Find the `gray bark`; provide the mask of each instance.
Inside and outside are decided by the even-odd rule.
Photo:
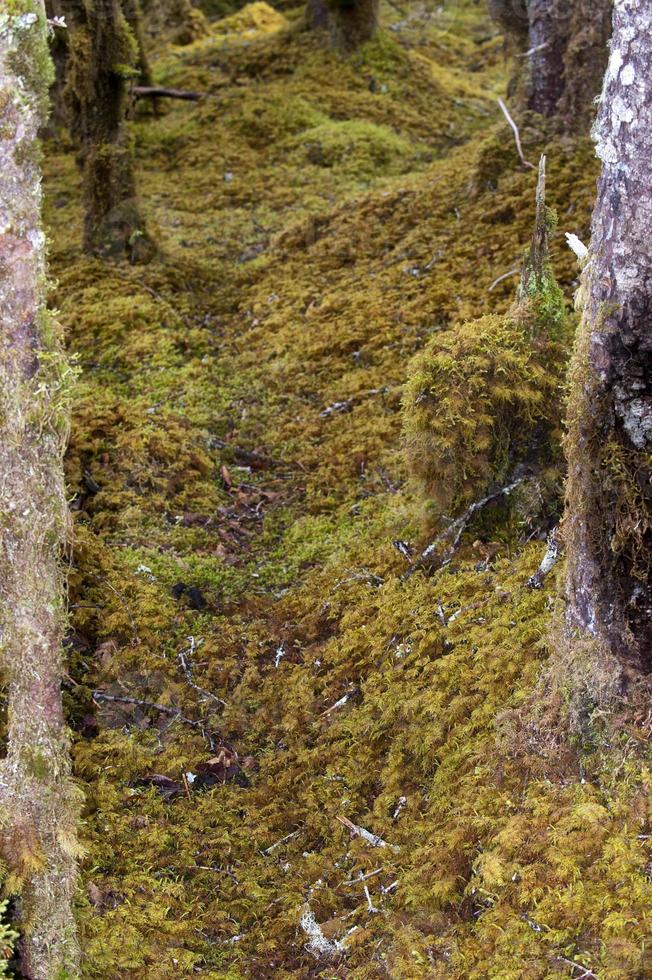
[[[21,966],[25,975],[37,980],[77,976],[78,958],[72,902],[76,884],[76,792],[70,780],[69,747],[61,700],[61,653],[65,619],[62,551],[69,528],[62,460],[67,431],[66,363],[59,343],[58,328],[45,309],[45,239],[41,223],[41,181],[38,131],[48,117],[47,89],[53,78],[47,46],[47,31],[42,0],[19,0],[8,13],[0,10],[0,365],[0,653],[8,703],[8,748],[0,769],[0,847],[16,878],[21,882],[17,904],[21,943]]]
[[[548,117],[560,117],[564,123],[574,125],[593,113],[593,99],[598,95],[607,57],[607,42],[610,35],[612,0],[528,0],[488,0],[489,13],[510,40],[512,47],[518,52],[517,73],[514,85],[522,105]]]
[[[572,371],[573,388],[569,409],[568,459],[569,469],[566,535],[568,555],[569,622],[604,643],[615,655],[643,670],[652,671],[652,94],[652,0],[614,0],[614,34],[594,135],[602,168],[593,220],[591,248],[583,279],[584,317]]]

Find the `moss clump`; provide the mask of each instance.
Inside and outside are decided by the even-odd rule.
[[[212,33],[217,36],[223,36],[227,37],[233,35],[245,38],[253,35],[274,33],[288,28],[288,21],[281,13],[262,0],[257,0],[257,2],[246,4],[242,9],[223,18],[212,26]]]
[[[452,514],[502,485],[559,460],[563,381],[570,340],[569,324],[563,294],[556,282],[549,257],[549,232],[555,228],[556,216],[545,204],[545,156],[539,167],[535,228],[529,253],[525,261],[515,303],[506,315],[491,314],[434,335],[416,360],[404,397],[404,426],[409,463],[425,495],[440,513]]]
[[[567,352],[562,343],[532,342],[532,331],[537,315],[528,304],[504,316],[492,314],[433,336],[413,366],[404,398],[404,431],[411,470],[426,497],[435,503],[439,513],[454,514],[499,485],[510,482],[517,464],[536,460],[543,440],[552,440],[545,451],[558,456],[562,407],[562,381]]]
[[[417,148],[388,128],[374,124],[355,121],[329,122],[304,130],[299,137],[287,141],[299,163],[300,159],[317,166],[332,169],[361,178],[406,172],[413,167],[418,154]]]

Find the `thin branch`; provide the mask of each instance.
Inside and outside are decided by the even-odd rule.
[[[533,589],[538,589],[542,588],[543,582],[556,563],[562,551],[562,543],[558,534],[558,527],[555,527],[548,537],[547,549],[538,569],[527,581],[527,586]]]
[[[226,706],[226,702],[209,691],[196,684],[193,677],[192,668],[190,657],[195,653],[196,645],[194,636],[188,637],[190,645],[187,651],[180,651],[178,655],[178,659],[183,673],[189,686],[203,696],[214,701],[224,708]]]
[[[375,847],[381,848],[388,847],[395,851],[400,849],[398,846],[390,844],[380,837],[370,832],[364,828],[355,824],[346,817],[337,814],[336,818],[340,823],[350,831],[353,836],[359,836],[368,843]]]
[[[575,962],[562,956],[558,956],[557,959],[575,969],[583,971],[575,980],[582,980],[587,977],[598,979],[597,975],[588,968],[581,964]]]
[[[206,729],[202,722],[191,720],[178,709],[163,705],[147,700],[124,696],[112,695],[96,689],[93,693],[93,700],[97,703],[118,703],[137,706],[157,711],[196,729],[198,729],[209,745],[211,751],[216,751],[219,743]]]
[[[497,101],[506,119],[514,132],[516,146],[519,157],[522,163],[527,167],[531,169],[536,169],[536,167],[530,162],[526,160],[523,154],[519,130],[517,125],[510,114],[505,104],[500,97]]]
[[[492,292],[497,286],[500,283],[506,279],[521,271],[520,266],[512,269],[496,278],[493,282],[488,288],[488,292]]]
[[[298,830],[293,832],[278,840],[268,847],[261,852],[262,855],[268,856],[277,848],[288,841],[299,835],[300,831]]]
[[[206,97],[207,93],[202,93],[155,86],[136,86],[131,90],[135,98],[169,98],[188,101],[198,101]]]
[[[488,505],[511,493],[511,492],[524,481],[520,478],[489,495],[474,503],[444,531],[435,538],[421,553],[402,576],[402,580],[407,579],[419,569],[425,567],[439,568],[450,559],[457,549],[463,534],[475,514]],[[437,556],[437,550],[448,539],[452,539],[442,554]]]

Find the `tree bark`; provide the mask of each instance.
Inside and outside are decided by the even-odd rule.
[[[66,90],[72,136],[79,145],[85,209],[84,246],[86,251],[104,256],[120,256],[139,257],[142,245],[142,257],[147,257],[149,249],[137,199],[132,140],[127,125],[131,81],[138,75],[138,46],[123,13],[119,0],[71,0],[66,5],[69,33],[70,57]]]
[[[522,105],[547,117],[559,117],[567,126],[586,123],[593,112],[593,102],[599,91],[607,59],[607,43],[610,35],[612,0],[529,0],[526,6],[524,0],[488,0],[490,14],[509,38],[513,47],[518,53],[518,72],[515,84]]]
[[[352,51],[372,37],[378,26],[378,14],[379,0],[308,0],[306,7],[306,20],[310,28],[325,31],[329,38],[331,46],[345,53]]]
[[[583,321],[573,364],[567,447],[569,471],[565,530],[568,554],[568,613],[570,624],[599,640],[621,659],[647,672],[652,671],[652,302],[652,0],[614,0],[614,35],[594,135],[602,168],[593,220],[591,248],[583,279],[584,308]]]
[[[61,700],[62,642],[66,616],[62,553],[69,527],[62,458],[68,430],[67,365],[60,345],[59,328],[46,309],[45,237],[41,225],[40,155],[38,133],[48,114],[48,87],[53,79],[42,0],[13,0],[10,13],[0,12],[0,336],[0,647],[8,704],[7,754],[0,767],[0,846],[12,872],[13,887],[18,891],[18,924],[21,931],[21,966],[25,975],[37,980],[78,975],[78,952],[72,906],[76,883],[76,825],[79,801],[70,777],[69,746]]]

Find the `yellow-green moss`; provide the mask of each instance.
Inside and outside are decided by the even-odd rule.
[[[494,89],[504,75],[482,6],[466,1],[434,6],[406,20],[386,4],[380,14],[388,30],[346,64],[293,30],[258,38],[210,35],[181,50],[166,48],[154,65],[156,79],[216,96],[196,105],[177,104],[136,123],[144,211],[162,248],[147,269],[103,265],[79,255],[77,187],[72,160],[52,149],[47,186],[63,323],[82,366],[68,465],[71,494],[77,495],[75,556],[70,578],[75,630],[71,636],[69,711],[76,728],[75,765],[87,795],[84,830],[88,853],[80,914],[88,977],[176,978],[180,976],[303,978],[319,970],[297,925],[306,903],[347,950],[344,962],[325,969],[353,977],[569,977],[563,956],[608,979],[645,974],[652,895],[649,880],[649,767],[644,758],[644,718],[544,753],[515,720],[542,681],[555,597],[554,582],[535,592],[524,584],[542,559],[541,543],[505,545],[504,514],[436,576],[401,579],[407,563],[392,541],[420,546],[419,501],[407,481],[401,436],[401,397],[411,358],[426,347],[441,369],[435,381],[474,434],[455,432],[478,486],[506,463],[506,448],[480,461],[468,450],[488,421],[522,445],[512,417],[558,419],[562,341],[533,345],[528,324],[506,315],[517,279],[487,287],[519,262],[530,237],[533,184],[494,109]],[[91,704],[95,688],[176,708],[218,732],[249,766],[247,786],[230,783],[165,799],[141,777],[157,772],[178,781],[213,754],[198,731],[146,707]],[[595,174],[588,141],[548,145],[549,201],[585,238]],[[306,133],[316,128],[353,152],[327,167],[305,160]],[[351,839],[336,817],[345,816],[401,848],[380,850]],[[193,636],[195,682],[226,702],[223,708],[189,686],[177,660]],[[567,295],[575,277],[574,260],[552,236],[552,262]],[[200,588],[206,609],[171,594],[177,583]],[[371,914],[357,876],[384,868],[365,882],[381,915]],[[525,150],[534,157],[543,135],[524,130]],[[510,383],[487,389],[482,380],[500,368]],[[257,451],[264,461],[250,468],[237,449]],[[379,144],[403,148],[383,159],[368,150]],[[454,364],[462,379],[454,391],[451,351],[470,357]],[[86,715],[95,712],[100,734],[88,738]]]

